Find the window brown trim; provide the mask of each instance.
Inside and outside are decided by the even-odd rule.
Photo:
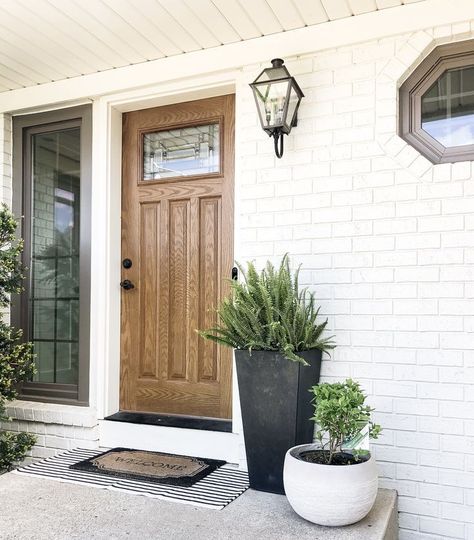
[[[27,400],[88,406],[89,402],[89,375],[90,323],[90,270],[91,202],[92,110],[90,105],[83,106],[24,116],[18,116],[13,118],[13,211],[16,216],[22,216],[18,232],[25,240],[24,263],[28,268],[31,249],[31,138],[33,134],[81,126],[80,224],[80,245],[79,342],[78,385],[34,382],[29,382],[22,385],[20,397]],[[23,329],[26,340],[29,334],[28,294],[30,276],[27,268],[24,293],[12,299],[12,321],[15,326]]]
[[[456,68],[474,66],[474,39],[440,46],[433,50],[421,63],[402,85],[399,94],[399,135],[407,142],[433,163],[445,163],[470,160],[474,160],[474,145],[452,147],[446,148],[421,128],[421,97],[436,81],[446,70]]]

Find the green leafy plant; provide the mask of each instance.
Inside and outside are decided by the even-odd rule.
[[[297,353],[304,350],[319,349],[326,352],[335,347],[331,337],[322,337],[328,321],[318,321],[319,310],[316,306],[314,293],[310,293],[306,288],[300,290],[298,281],[299,269],[292,275],[289,258],[286,254],[277,270],[269,261],[260,274],[253,263],[249,261],[246,272],[242,265],[238,265],[244,281],[231,281],[231,295],[223,301],[217,310],[218,324],[213,328],[199,332],[202,337],[236,349],[258,350],[279,351],[289,360],[308,363]]]
[[[28,433],[22,433],[2,432],[0,438],[0,471],[5,470],[10,470],[14,464],[22,461],[27,453],[36,442],[36,438],[32,435]]]
[[[360,384],[348,378],[345,382],[337,383],[322,383],[309,389],[313,396],[313,401],[315,411],[313,419],[317,426],[316,438],[325,452],[327,464],[332,464],[334,457],[338,454],[343,453],[343,447],[346,442],[353,448],[349,441],[362,438],[360,434],[367,426],[369,438],[375,439],[380,435],[381,427],[370,420],[373,409],[365,404],[366,397],[360,388]],[[358,459],[362,452],[353,449],[354,458]]]
[[[1,318],[0,323],[0,422],[6,423],[11,420],[6,415],[5,409],[7,402],[16,398],[18,394],[18,384],[31,379],[35,371],[34,358],[32,351],[32,344],[21,342],[22,332],[14,329]],[[11,294],[21,293],[23,277],[20,256],[23,246],[22,242],[15,239],[15,233],[17,224],[13,216],[4,204],[0,209],[0,309],[4,311],[9,307]],[[10,469],[14,463],[22,459],[26,453],[35,443],[35,437],[26,433],[16,433],[0,430],[0,469]]]

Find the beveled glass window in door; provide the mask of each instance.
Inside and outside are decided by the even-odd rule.
[[[474,144],[474,65],[466,68],[447,70],[443,74],[421,98],[421,113],[422,129],[445,147],[464,146]]]
[[[43,383],[78,384],[79,346],[79,284],[80,156],[80,127],[31,135],[31,177],[32,181],[31,200],[31,235],[29,309],[30,316],[29,339],[33,342],[38,370],[34,380]]]
[[[191,126],[143,134],[143,177],[145,181],[165,179],[175,177],[182,177],[200,175],[206,175],[220,172],[220,127],[219,123]]]

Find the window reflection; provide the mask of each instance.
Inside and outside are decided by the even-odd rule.
[[[34,345],[38,370],[35,380],[49,383],[78,384],[79,336],[79,227],[80,175],[80,128],[75,128],[54,132],[37,134],[32,137],[32,217],[31,285],[29,302],[31,323],[30,338]]]
[[[200,175],[219,172],[220,141],[219,136],[219,123],[200,126],[192,126],[176,129],[144,134],[143,145],[143,174],[144,180],[155,180],[172,177],[183,176]]]
[[[462,146],[474,144],[474,65],[466,68],[448,70],[440,77],[422,97],[421,101],[422,107],[422,129],[446,147]]]

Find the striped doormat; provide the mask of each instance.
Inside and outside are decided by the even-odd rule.
[[[222,466],[190,487],[184,487],[154,483],[141,480],[120,479],[99,473],[70,469],[69,466],[84,460],[89,459],[101,454],[103,450],[74,449],[50,458],[35,462],[12,471],[17,474],[28,475],[94,487],[118,491],[192,505],[214,509],[222,509],[244,492],[248,487],[248,476],[246,472],[235,469],[228,465]]]

